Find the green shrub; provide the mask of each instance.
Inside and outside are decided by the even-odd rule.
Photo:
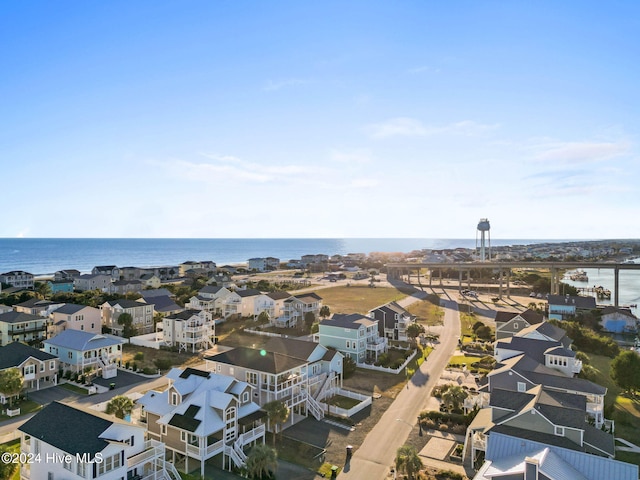
[[[144,355],[143,352],[137,352],[134,357],[134,360],[138,361],[142,361],[144,359]]]
[[[160,370],[167,370],[171,368],[172,366],[172,362],[170,358],[162,357],[154,360],[154,365]]]

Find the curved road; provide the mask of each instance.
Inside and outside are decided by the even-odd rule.
[[[397,449],[404,444],[412,428],[416,425],[418,415],[424,408],[432,390],[457,346],[460,335],[460,323],[457,303],[452,301],[441,301],[441,305],[445,308],[444,324],[439,343],[409,381],[406,388],[399,393],[395,400],[368,435],[362,445],[356,449],[351,460],[337,478],[342,480],[351,479],[376,480],[384,479],[388,473],[390,466],[394,463]]]

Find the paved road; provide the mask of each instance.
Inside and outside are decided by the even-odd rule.
[[[352,479],[375,480],[384,479],[394,461],[397,449],[404,444],[411,430],[416,423],[418,415],[424,408],[433,388],[456,348],[460,332],[459,314],[456,302],[443,300],[442,304],[445,309],[444,324],[440,337],[440,342],[407,384],[407,388],[400,392],[393,403],[370,432],[361,446],[357,448],[349,464],[345,465],[338,478],[342,480]]]

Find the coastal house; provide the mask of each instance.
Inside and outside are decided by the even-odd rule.
[[[273,257],[255,257],[247,260],[248,266],[247,265],[248,270],[255,270],[261,272],[269,271],[278,269],[280,265],[280,259]]]
[[[604,331],[615,333],[636,333],[638,328],[638,318],[631,312],[630,308],[622,307],[608,306],[603,308],[600,322]]]
[[[103,266],[96,266],[92,269],[91,273],[94,275],[105,275],[110,277],[114,281],[120,280],[121,277],[120,270],[117,266],[113,265],[105,265]]]
[[[139,293],[143,290],[144,286],[141,280],[118,280],[112,282],[109,286],[108,293],[113,294],[125,295],[132,293]]]
[[[97,290],[106,293],[108,292],[112,281],[112,276],[101,274],[84,274],[74,278],[74,290],[79,292]]]
[[[210,312],[203,310],[189,309],[164,317],[162,321],[163,339],[169,346],[175,346],[179,347],[179,351],[195,352],[204,350],[213,347],[215,342],[215,323]]]
[[[536,361],[525,354],[521,354],[498,363],[494,369],[487,376],[480,388],[480,392],[492,394],[494,389],[508,390],[512,392],[525,392],[538,385],[542,385],[550,389],[581,396],[586,397],[586,411],[588,416],[593,419],[595,425],[598,429],[604,424],[608,429],[613,429],[613,422],[604,418],[604,398],[607,392],[607,388],[585,379],[577,377],[569,377],[557,369],[548,367]]]
[[[136,301],[141,303],[154,304],[154,313],[164,317],[178,313],[186,309],[179,305],[169,296],[156,295],[148,296],[147,294],[148,290],[142,291],[142,297]]]
[[[35,315],[28,313],[13,311],[0,314],[0,345],[5,345],[17,341],[31,344],[38,343],[46,338],[49,319],[40,315]]]
[[[66,269],[64,270],[56,271],[54,274],[54,281],[65,281],[69,280],[73,282],[75,278],[81,275],[81,271],[74,269]]]
[[[515,335],[525,328],[542,323],[544,320],[544,315],[541,314],[530,309],[528,309],[523,312],[514,312],[498,311],[495,317],[496,329],[495,340],[500,340],[505,338],[509,338]]]
[[[92,369],[101,370],[103,378],[111,378],[117,375],[117,363],[122,361],[122,340],[115,337],[76,330],[66,330],[53,337],[44,341],[43,351],[55,356],[60,360],[60,365],[63,369],[78,373],[85,372],[85,369]]]
[[[15,311],[23,313],[27,313],[44,317],[48,317],[50,313],[61,307],[65,303],[61,302],[52,302],[52,301],[35,298],[31,298],[31,299],[13,306]]]
[[[21,435],[20,452],[29,458],[38,458],[42,460],[22,464],[20,475],[21,480],[93,479],[108,480],[157,480],[180,479],[179,475],[174,466],[165,460],[165,445],[155,440],[146,440],[145,428],[92,410],[87,410],[57,402],[52,402],[18,428]]]
[[[160,277],[152,273],[149,273],[141,275],[140,280],[144,288],[158,289],[162,285],[162,281]]]
[[[548,445],[554,445],[572,450],[611,458],[615,457],[615,446],[613,434],[605,432],[589,423],[586,413],[586,399],[582,396],[556,390],[539,385],[522,392],[515,392],[508,390],[494,389],[491,394],[490,406],[477,415],[468,428],[464,447],[471,451],[472,466],[478,451],[485,451],[487,438],[495,432],[536,441]]]
[[[124,326],[118,324],[118,317],[124,313],[130,314],[133,320],[132,325],[136,330],[137,334],[140,335],[151,333],[155,331],[154,318],[154,304],[138,300],[119,299],[106,302],[100,306],[101,312],[102,325],[110,329],[114,335],[122,336]]]
[[[416,316],[411,314],[405,309],[395,302],[390,302],[369,311],[368,315],[372,318],[378,321],[378,332],[380,337],[384,337],[390,340],[403,341],[409,341],[406,331],[408,326],[416,320]]]
[[[0,348],[0,371],[14,368],[19,370],[23,379],[23,391],[33,391],[57,385],[58,365],[58,359],[57,357],[19,342],[13,342],[1,347]],[[7,399],[5,395],[0,391],[0,403],[6,403]]]
[[[23,289],[33,289],[34,285],[34,275],[28,272],[23,271],[19,270],[14,270],[16,271],[11,271],[0,274],[0,283],[6,284],[16,288]]]
[[[221,303],[222,307],[222,317],[226,319],[233,317],[253,317],[255,310],[255,299],[262,295],[262,294],[259,290],[246,288],[248,289],[238,289],[223,298]]]
[[[282,401],[290,408],[290,416],[286,426],[292,425],[304,419],[310,414],[319,420],[325,416],[323,410],[309,387],[309,360],[302,358],[298,358],[291,355],[243,347],[239,347],[205,357],[206,369],[220,375],[227,375],[246,382],[254,387],[253,400],[262,406],[271,401]],[[320,390],[316,390],[315,395],[321,394]]]
[[[229,469],[244,466],[247,458],[245,451],[253,444],[264,443],[265,429],[264,420],[266,415],[253,400],[254,387],[229,375],[223,375],[191,368],[182,369],[174,368],[166,375],[170,386],[163,391],[150,390],[136,401],[141,407],[141,418],[146,423],[149,437],[164,442],[173,463],[182,465],[185,472],[191,472],[199,468],[200,475],[204,475],[205,462],[218,460],[218,464]]]
[[[485,457],[485,461],[472,480],[565,480],[569,479],[580,480],[600,480],[605,479],[628,480],[638,480],[638,466],[604,457],[582,452],[569,448],[557,445],[551,445],[529,438],[525,438],[503,433],[493,432],[487,439]]]
[[[553,295],[548,295],[548,315],[549,319],[565,320],[573,317],[581,311],[587,312],[596,309],[596,299],[593,297]]]
[[[50,336],[54,336],[63,331],[69,329],[85,331],[96,334],[101,333],[101,313],[99,309],[93,307],[68,303],[58,308],[49,315],[50,323],[48,331]]]
[[[201,271],[206,276],[208,276],[216,271],[216,263],[212,261],[186,261],[179,265],[179,272],[180,276],[187,276],[189,271]]]
[[[186,304],[186,308],[193,309],[205,310],[217,316],[223,315],[223,305],[226,298],[233,293],[225,287],[221,286],[206,285],[198,291],[198,294],[190,298]]]
[[[224,273],[215,274],[208,280],[208,284],[222,287],[229,288],[233,286],[233,280],[228,274]]]
[[[496,341],[494,348],[494,357],[498,362],[524,353],[530,358],[549,367],[557,370],[570,377],[579,374],[582,368],[582,362],[576,358],[576,354],[571,348],[571,339],[566,335],[566,331],[547,322],[542,323],[528,327],[511,337]]]
[[[357,363],[363,363],[368,360],[375,359],[382,353],[386,352],[388,348],[388,339],[379,335],[378,321],[361,314],[334,314],[331,318],[322,320],[319,324],[319,330],[317,336],[320,344],[329,348],[334,348]]]
[[[266,311],[268,314],[270,319],[273,320],[283,316],[285,301],[291,297],[291,294],[285,291],[277,291],[264,294],[256,300],[254,314],[257,317],[262,311]]]
[[[292,296],[284,300],[282,316],[276,318],[276,325],[283,327],[294,327],[304,320],[307,313],[312,313],[317,320],[320,310],[322,307],[322,297],[312,292]]]

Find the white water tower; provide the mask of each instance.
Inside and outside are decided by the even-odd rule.
[[[480,258],[482,262],[489,260],[491,260],[491,252],[490,229],[490,224],[488,219],[485,218],[480,220],[477,227],[476,238],[476,251],[478,248],[478,232],[480,235]],[[487,250],[488,252],[488,259],[487,256]]]

